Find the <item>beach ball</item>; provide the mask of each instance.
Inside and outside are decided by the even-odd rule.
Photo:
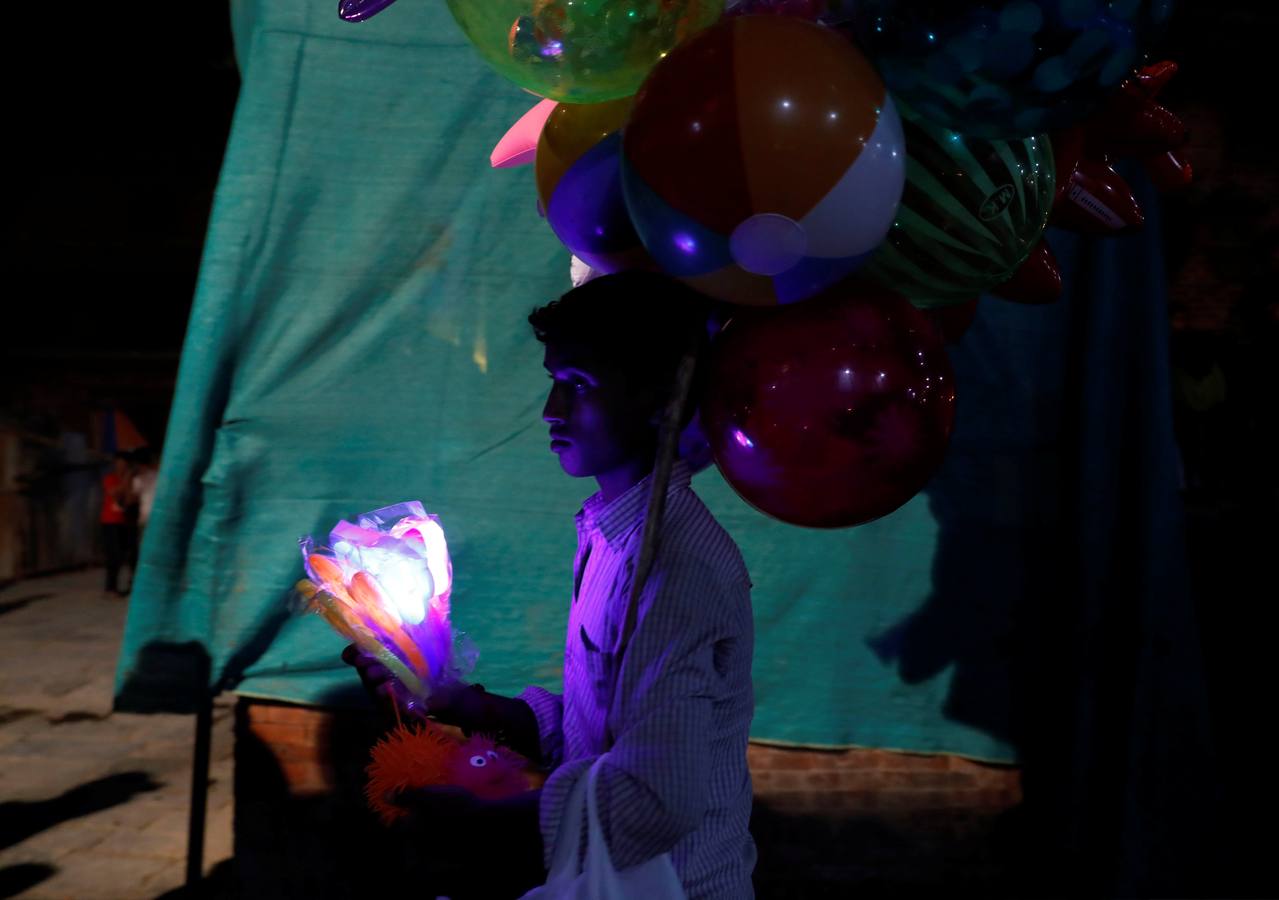
[[[728,483],[746,502],[782,522],[813,527],[844,527],[862,523],[894,511],[922,489],[943,461],[955,417],[955,381],[941,333],[924,313],[899,296],[855,277],[803,303],[770,309],[740,310],[713,343],[700,417],[716,464]]]
[[[639,92],[623,137],[622,175],[626,201],[641,240],[662,270],[713,298],[752,306],[799,301],[842,279],[862,265],[890,228],[906,176],[901,121],[878,75],[852,43],[825,26],[790,17],[746,16],[727,19],[687,41],[656,66]]]
[[[1064,128],[1087,116],[1141,61],[1171,15],[1172,0],[859,0],[851,6],[853,30],[895,95],[934,122],[969,135],[997,138],[1015,138]]]
[[[535,163],[535,177],[541,206],[555,235],[576,256],[598,273],[608,273],[637,268],[655,268],[632,225],[623,197],[620,172],[621,138],[619,130],[626,121],[632,102],[630,97],[598,104],[557,104],[548,118],[539,138]]]
[[[488,64],[505,77],[540,96],[574,102],[597,102],[632,95],[652,66],[681,41],[716,21],[723,12],[723,0],[447,0],[449,8],[462,30]]]
[[[1039,242],[1054,204],[1056,178],[1052,147],[1046,135],[1009,140],[975,138],[916,118],[904,106],[903,124],[907,150],[906,185],[892,229],[867,266],[867,273],[923,309],[967,302],[1011,278]]]

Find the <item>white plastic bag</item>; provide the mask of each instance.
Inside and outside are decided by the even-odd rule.
[[[522,900],[685,900],[685,894],[668,853],[662,854],[639,865],[619,872],[613,867],[598,816],[596,789],[598,770],[606,757],[606,753],[593,764],[586,778],[579,779],[568,799],[554,849],[546,884],[527,893]],[[577,860],[584,807],[588,818],[588,842],[584,868],[579,872]]]

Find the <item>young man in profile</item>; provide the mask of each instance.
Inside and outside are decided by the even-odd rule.
[[[691,489],[689,467],[677,460],[670,480],[657,553],[638,600],[633,633],[623,636],[658,442],[658,426],[674,387],[677,366],[693,335],[705,336],[706,300],[665,276],[627,273],[597,278],[532,313],[529,322],[542,345],[551,387],[543,412],[553,452],[568,475],[593,478],[599,488],[576,515],[578,546],[574,562],[561,695],[531,686],[516,698],[499,697],[478,686],[454,686],[432,695],[427,712],[441,721],[496,735],[503,742],[551,770],[542,790],[492,804],[447,789],[423,791],[417,800],[444,813],[443,822],[469,818],[480,833],[502,834],[502,842],[540,843],[548,863],[572,787],[606,751],[598,785],[600,818],[614,866],[620,871],[668,852],[688,896],[697,900],[739,900],[753,896],[751,874],[757,853],[748,829],[752,792],[745,754],[753,706],[751,675],[753,629],[748,576],[737,547]],[[386,670],[351,647],[344,653],[373,693],[386,698],[398,689]]]

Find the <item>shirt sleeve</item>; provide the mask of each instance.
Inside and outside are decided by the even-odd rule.
[[[717,642],[732,639],[740,627],[740,611],[732,608],[733,592],[702,563],[683,561],[678,565],[655,567],[641,594],[636,627],[622,658],[607,721],[615,740],[598,776],[598,809],[614,867],[628,868],[671,850],[678,841],[701,825],[707,806],[710,777],[711,707],[718,675],[713,662]],[[544,786],[539,813],[548,867],[566,803],[578,778],[586,775],[596,757],[573,760],[552,773]],[[585,848],[585,825],[579,841]]]
[[[563,737],[562,723],[563,719],[563,706],[562,695],[553,693],[537,686],[528,686],[517,698],[527,704],[531,709],[537,722],[542,766],[557,767],[562,759]]]

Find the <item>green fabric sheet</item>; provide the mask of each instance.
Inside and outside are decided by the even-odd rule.
[[[490,170],[489,149],[535,99],[487,70],[438,0],[404,0],[361,26],[340,22],[330,0],[240,0],[232,6],[243,83],[212,216],[163,460],[159,491],[134,590],[119,671],[120,708],[183,709],[209,687],[306,703],[349,703],[356,678],[337,658],[343,642],[317,617],[288,615],[288,589],[302,575],[296,540],[368,509],[416,498],[444,520],[455,564],[454,619],[482,651],[476,678],[496,692],[559,683],[574,542],[573,514],[595,485],[564,476],[550,452],[540,414],[547,383],[526,313],[568,288],[568,256],[536,211],[532,169]],[[850,530],[821,532],[777,524],[743,504],[712,469],[696,476],[694,487],[741,546],[754,582],[756,739],[815,745],[867,745],[1008,760],[1008,609],[1035,590],[1023,560],[1048,520],[1029,500],[1056,439],[1051,408],[1062,382],[1063,313],[987,303],[955,360],[980,400],[961,398],[955,449],[939,484],[959,485],[965,504],[957,511],[933,488],[883,520]],[[971,626],[948,646],[912,654],[912,638],[938,608]],[[942,527],[971,539],[958,556],[945,556]],[[964,572],[939,607],[943,574]]]

